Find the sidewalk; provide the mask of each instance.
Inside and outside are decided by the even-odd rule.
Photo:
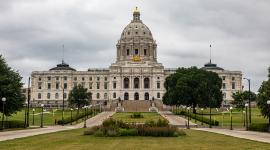
[[[192,128],[193,130],[197,130],[210,132],[222,134],[239,138],[247,139],[256,141],[270,143],[270,133],[266,133],[250,131],[246,131],[232,130],[227,129],[213,128]]]
[[[188,120],[179,116],[175,115],[171,112],[167,111],[162,111],[158,113],[160,114],[160,115],[168,120],[171,125],[184,128],[188,125],[187,124]],[[190,121],[189,122],[190,127],[197,127],[197,124],[194,123]]]
[[[75,129],[83,128],[84,122],[81,123],[76,125],[57,126],[50,126],[42,128],[32,129],[20,130],[12,131],[0,132],[0,141],[10,140],[13,139],[38,135],[42,134],[55,132],[68,130]],[[107,119],[108,118],[114,114],[116,112],[103,112],[87,120],[87,127],[90,127],[101,124],[103,120]]]

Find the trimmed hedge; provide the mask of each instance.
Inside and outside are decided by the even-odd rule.
[[[134,112],[131,116],[131,118],[143,118],[143,115],[139,112]]]
[[[58,125],[62,125],[63,123],[66,124],[76,121],[83,118],[88,115],[92,115],[93,113],[94,112],[90,111],[88,113],[87,112],[85,116],[85,113],[79,113],[77,116],[77,113],[74,113],[73,117],[72,115],[72,119],[71,121],[71,117],[65,117],[64,120],[58,120],[57,123]]]
[[[211,125],[216,126],[220,125],[219,124],[219,121],[215,120],[212,119],[210,123],[210,119],[207,117],[208,118],[204,117],[201,117],[203,116],[198,114],[196,115],[192,113],[190,113],[190,117],[194,119],[204,123],[209,124],[211,123]],[[177,115],[181,115],[188,116],[188,113],[184,111],[179,112],[181,113],[174,113]]]
[[[25,126],[24,125],[24,121],[14,120],[7,120],[9,121],[4,121],[4,128],[24,128]]]
[[[252,123],[249,127],[248,129],[252,131],[267,132],[268,132],[269,126],[269,124],[267,123]]]

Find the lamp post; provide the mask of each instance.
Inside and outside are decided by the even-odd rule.
[[[28,83],[28,87],[27,91],[28,89],[27,94],[27,121],[26,126],[29,127],[29,117],[30,103],[30,78],[29,76]]]
[[[189,119],[190,115],[189,117],[190,113],[190,107],[187,107],[188,113],[188,120],[187,129],[190,129],[189,124]]]
[[[70,112],[71,110],[71,126],[73,121],[72,114],[73,109],[71,107]]]
[[[251,124],[251,96],[250,85],[251,79],[245,78],[243,79],[246,79],[248,81],[249,91],[249,98],[248,102],[249,110],[249,124]]]
[[[4,128],[4,107],[6,100],[6,98],[4,96],[2,99],[2,117],[1,130],[5,129]]]
[[[270,133],[270,100],[267,100],[268,110],[268,116],[269,122],[268,127],[269,125],[268,130]]]
[[[246,120],[245,122],[245,117],[246,111],[243,111],[243,126],[245,127],[246,126],[245,124]]]
[[[248,132],[248,113],[247,109],[249,105],[248,104],[248,103],[245,104],[246,112],[245,110],[246,114],[245,112],[246,116],[245,118],[247,119],[245,119],[246,123],[246,129]]]
[[[43,116],[44,104],[41,104],[41,123],[40,127],[43,128]]]
[[[231,121],[230,126],[230,130],[234,129],[232,127],[232,111],[233,107],[230,107],[230,119],[231,117],[230,123]]]
[[[32,116],[33,114],[32,119],[32,125],[34,125],[34,115],[35,109],[33,107],[32,112]]]
[[[210,107],[210,120],[209,127],[212,128],[212,119],[211,116],[212,118],[211,109],[211,104]]]
[[[65,88],[64,83],[64,79],[63,77],[62,86],[62,126],[64,126],[64,102],[65,94],[64,92]]]
[[[84,119],[84,124],[83,128],[84,128],[88,127],[86,125],[86,112],[87,106],[82,107],[84,108],[84,116],[85,114]]]
[[[24,120],[25,118],[24,123],[24,128],[28,127],[27,126],[27,110],[28,102],[26,100],[24,107],[25,105],[25,114],[24,118],[25,116]]]
[[[203,125],[203,114],[204,116],[203,110],[205,109],[201,108],[202,114],[202,118],[201,125]]]

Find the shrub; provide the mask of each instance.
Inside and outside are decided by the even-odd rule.
[[[4,121],[4,128],[24,128],[24,121],[14,120],[10,120],[8,121]]]
[[[269,123],[253,123],[249,126],[249,130],[263,132],[268,132],[269,125],[267,124]]]
[[[210,123],[210,119],[208,117],[204,117],[201,115],[196,114],[198,115],[196,115],[192,113],[190,113],[190,117],[204,123],[209,124],[211,123],[211,125],[216,126],[220,125],[219,124],[219,121],[215,120],[212,119]],[[188,116],[188,113],[184,111],[179,112],[181,113],[177,113],[177,115],[181,115]]]
[[[120,129],[119,131],[121,136],[138,136],[138,130],[135,128],[131,129]]]
[[[171,126],[165,127],[146,127],[140,126],[142,127],[138,127],[138,134],[141,136],[146,136],[163,137],[172,137],[179,136],[176,131],[177,131],[177,128],[175,127],[169,127]]]
[[[169,122],[167,120],[163,119],[158,119],[158,121],[156,122],[152,120],[148,121],[146,121],[144,125],[147,127],[164,127],[169,126]]]
[[[143,118],[143,115],[139,112],[134,112],[131,116],[131,118]]]
[[[100,127],[98,126],[94,126],[90,128],[88,128],[88,129],[84,131],[84,135],[93,135],[96,131],[100,129]]]

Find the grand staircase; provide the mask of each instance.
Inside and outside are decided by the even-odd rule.
[[[124,112],[149,112],[149,108],[153,107],[151,105],[151,101],[147,100],[123,100],[125,101],[121,101],[121,107],[123,107]],[[157,111],[162,111],[163,109],[163,105],[161,101],[160,102],[158,101],[154,101],[154,106],[159,110]],[[111,106],[110,110],[113,111],[115,111],[117,107],[117,103],[112,103]]]

